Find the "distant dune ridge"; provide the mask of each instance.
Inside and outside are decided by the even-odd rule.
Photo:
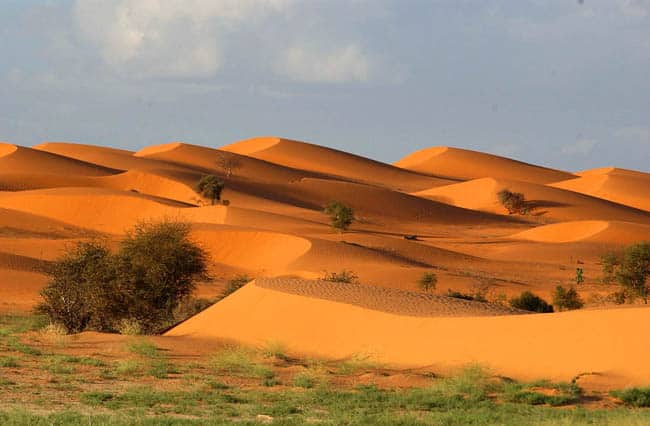
[[[66,142],[45,142],[32,148],[0,142],[0,310],[28,310],[38,302],[38,293],[45,284],[47,265],[77,241],[101,238],[114,245],[137,221],[172,219],[191,223],[191,237],[209,251],[217,284],[200,285],[199,294],[210,297],[221,293],[223,281],[243,273],[256,280],[170,331],[168,335],[263,344],[265,340],[281,340],[290,350],[339,358],[366,351],[384,362],[407,366],[430,365],[445,368],[468,362],[482,362],[512,377],[545,377],[566,380],[583,371],[599,371],[611,384],[650,383],[650,372],[645,357],[650,351],[640,328],[650,320],[650,310],[643,307],[615,309],[590,302],[590,309],[562,314],[525,315],[506,306],[508,299],[527,289],[550,301],[554,286],[572,284],[576,268],[583,269],[586,281],[577,288],[585,300],[600,301],[617,287],[601,284],[601,254],[650,237],[650,174],[611,167],[574,173],[542,167],[494,155],[451,147],[432,147],[415,152],[390,165],[339,150],[278,137],[258,137],[215,148],[172,142],[133,151]],[[321,210],[330,200],[338,200],[353,207],[356,219],[346,233],[335,232]],[[213,173],[226,183],[222,197],[230,203],[211,205],[194,191],[199,178]],[[524,194],[529,214],[508,214],[497,194],[504,189]],[[351,270],[361,284],[332,283],[319,279],[328,273]],[[438,279],[437,288],[427,295],[417,285],[423,273],[434,272]],[[468,295],[480,294],[494,302],[486,304],[446,297],[448,289]]]

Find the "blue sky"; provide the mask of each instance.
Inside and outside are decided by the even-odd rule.
[[[482,0],[65,0],[0,0],[0,139],[28,146],[47,140],[64,140],[132,149],[177,140],[214,147],[258,135],[275,135],[308,141],[391,162],[415,150],[429,146],[446,145],[481,150],[549,166],[573,170],[612,165],[650,171],[650,0]]]

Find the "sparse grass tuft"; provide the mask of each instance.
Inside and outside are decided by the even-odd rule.
[[[644,387],[640,388],[630,388],[611,392],[611,395],[621,400],[627,405],[634,407],[650,407],[650,387]]]
[[[131,342],[127,345],[127,349],[132,353],[145,357],[150,358],[154,358],[158,357],[159,353],[159,349],[153,344],[146,340],[142,339],[140,340],[136,340]]]
[[[293,385],[298,387],[307,388],[312,388],[317,383],[317,379],[314,375],[307,372],[297,373],[293,378]]]
[[[115,371],[118,375],[125,376],[135,376],[139,375],[142,369],[142,365],[140,362],[133,360],[122,360],[117,362],[115,367]]]
[[[19,365],[18,358],[14,357],[3,357],[1,358],[0,359],[0,367],[7,368],[15,368],[19,367]]]
[[[23,343],[15,336],[10,336],[7,340],[7,344],[10,349],[14,351],[19,352],[26,355],[39,356],[43,353],[38,349],[30,346]]]
[[[260,377],[264,378],[268,376],[271,369],[255,361],[255,352],[248,348],[236,346],[230,346],[224,348],[212,357],[210,361],[211,366],[219,372],[245,376]]]

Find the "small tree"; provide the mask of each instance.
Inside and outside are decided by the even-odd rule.
[[[437,282],[437,277],[435,273],[431,272],[425,272],[418,281],[419,288],[426,292],[432,291],[436,288]]]
[[[222,169],[225,173],[227,179],[230,179],[234,171],[242,167],[241,162],[239,157],[235,154],[230,152],[224,151],[219,151],[216,161],[217,166]]]
[[[582,268],[576,268],[576,272],[575,279],[576,284],[579,285],[583,283],[584,281],[584,272]]]
[[[241,288],[246,284],[251,281],[251,278],[246,275],[237,275],[228,281],[224,290],[221,297],[226,297]]]
[[[507,189],[502,189],[504,190],[499,191],[497,195],[500,203],[508,210],[509,214],[519,214],[524,215],[528,213],[530,209],[526,202],[523,194],[521,193],[512,192]]]
[[[221,199],[221,194],[224,187],[224,182],[220,180],[217,176],[213,175],[204,175],[200,180],[197,186],[197,192],[202,196],[211,200],[212,205],[216,205],[214,204]]]
[[[548,313],[553,312],[553,307],[544,300],[529,291],[523,291],[519,297],[512,298],[510,301],[510,305],[514,308],[524,310],[541,313]]]
[[[572,286],[567,289],[559,285],[555,289],[553,296],[553,306],[561,311],[566,310],[573,310],[582,308],[585,305],[577,292],[573,286]]]
[[[621,263],[621,255],[617,252],[611,251],[601,256],[601,261],[603,273],[603,279],[602,279],[604,283],[609,283],[615,280],[617,271]]]
[[[642,298],[647,305],[650,292],[650,283],[648,279],[650,276],[650,243],[646,242],[641,242],[625,248],[616,276],[621,285],[633,295]]]
[[[324,213],[330,216],[331,223],[332,227],[341,232],[347,230],[352,223],[354,219],[354,213],[352,208],[338,201],[334,200],[326,205],[324,209]]]

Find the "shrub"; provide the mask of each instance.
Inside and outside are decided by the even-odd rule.
[[[612,391],[611,395],[619,399],[628,405],[635,407],[650,407],[650,387],[643,388],[632,388],[621,390]]]
[[[194,289],[196,280],[205,276],[207,268],[207,253],[189,239],[189,225],[181,222],[166,222],[142,223],[135,226],[126,236],[116,254],[111,254],[106,247],[98,243],[80,243],[54,264],[50,273],[50,281],[41,294],[44,300],[39,309],[48,315],[52,322],[64,324],[68,332],[78,332],[88,328],[104,331],[115,331],[124,320],[137,322],[145,333],[155,333],[174,320],[174,311],[180,303],[188,297]]]
[[[512,192],[507,189],[502,189],[504,190],[499,191],[497,195],[500,203],[508,210],[509,214],[519,214],[524,215],[528,213],[530,209],[527,203],[526,203],[524,195],[520,193]]]
[[[646,242],[641,242],[625,248],[619,267],[618,265],[616,276],[621,285],[626,289],[631,296],[641,297],[647,305],[650,294],[650,283],[648,279],[650,275],[650,243]]]
[[[523,291],[519,297],[513,298],[510,301],[510,305],[514,308],[533,312],[544,313],[548,313],[553,312],[553,307],[544,300],[538,296],[528,291]]]
[[[352,208],[338,201],[332,200],[324,207],[324,213],[330,216],[331,224],[332,227],[340,232],[347,230],[354,220],[354,213]]]
[[[123,335],[137,335],[142,334],[142,328],[140,324],[137,320],[129,318],[125,318],[120,320],[117,327],[118,332]]]
[[[566,310],[573,310],[582,308],[584,304],[582,300],[576,290],[572,286],[567,289],[563,287],[558,285],[555,290],[553,297],[553,306],[561,311]]]
[[[326,272],[322,278],[322,280],[327,281],[339,283],[358,283],[358,277],[353,271],[349,271],[345,269],[338,273],[334,272],[330,273]]]
[[[576,268],[576,272],[575,281],[578,286],[584,282],[584,272],[582,268]]]
[[[224,186],[224,182],[220,180],[217,176],[213,175],[204,175],[200,180],[197,185],[196,189],[198,193],[202,196],[211,200],[212,205],[216,205],[214,204],[221,199],[221,194],[223,190]]]
[[[251,281],[250,277],[246,275],[237,275],[228,281],[224,290],[221,297],[226,297],[241,288],[246,284]]]
[[[426,292],[428,292],[435,289],[437,284],[437,277],[435,273],[431,272],[425,272],[418,281],[419,288]]]
[[[617,270],[621,263],[621,256],[619,253],[612,251],[605,254],[601,256],[601,261],[603,273],[602,281],[605,283],[610,283],[616,279],[616,274]]]
[[[293,385],[297,387],[310,388],[314,387],[316,382],[316,378],[311,374],[305,372],[303,373],[299,373],[294,376],[293,381]]]
[[[218,156],[216,160],[216,165],[224,171],[228,180],[231,177],[234,171],[238,169],[242,166],[240,159],[236,154],[230,152],[224,151],[219,151]]]
[[[471,301],[482,302],[487,302],[486,293],[483,291],[479,290],[471,294],[463,293],[459,291],[448,289],[446,296],[459,299]]]
[[[183,300],[176,308],[173,315],[174,319],[173,323],[177,324],[186,320],[194,316],[216,303],[217,299],[198,298],[194,297],[190,297]]]

